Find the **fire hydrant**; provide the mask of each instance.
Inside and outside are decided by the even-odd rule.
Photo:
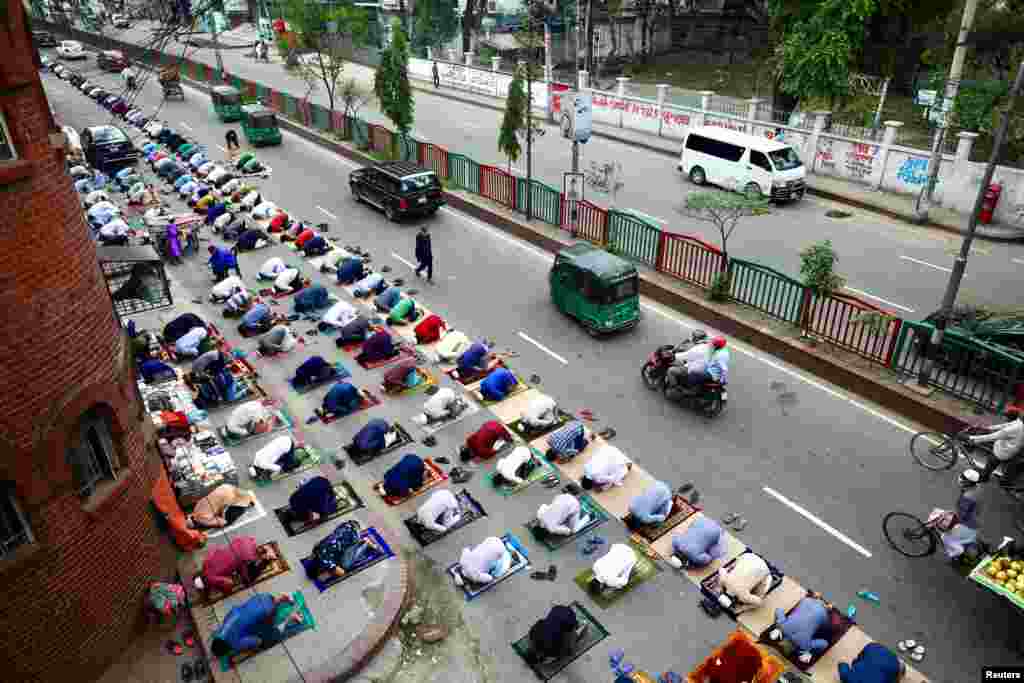
[[[1000,183],[991,183],[985,191],[983,197],[982,207],[979,213],[979,221],[986,225],[991,223],[993,215],[1001,195],[1002,187]]]

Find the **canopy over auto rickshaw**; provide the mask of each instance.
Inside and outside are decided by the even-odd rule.
[[[218,117],[223,122],[230,122],[239,121],[242,117],[242,101],[240,92],[235,88],[231,86],[220,85],[215,87],[211,91],[211,98],[214,111]]]
[[[282,143],[282,137],[274,111],[259,104],[241,106],[242,114],[241,124],[247,141],[254,146],[265,145],[276,145]]]
[[[640,320],[638,271],[632,263],[589,243],[581,242],[559,251],[549,275],[550,290],[552,301],[559,310],[577,319],[592,336],[633,327]]]

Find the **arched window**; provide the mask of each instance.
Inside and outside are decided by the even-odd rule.
[[[33,543],[34,539],[27,519],[17,499],[15,488],[12,483],[0,481],[0,559],[7,557],[19,547]]]
[[[103,482],[116,479],[119,464],[112,436],[112,426],[109,410],[101,406],[94,406],[82,416],[72,434],[67,456],[73,474],[75,487],[82,500],[88,500]]]

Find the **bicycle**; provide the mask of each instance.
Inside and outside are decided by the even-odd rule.
[[[890,512],[883,518],[883,532],[890,545],[904,556],[916,558],[929,556],[935,553],[941,540],[939,525],[943,519],[939,517],[927,522],[923,521],[915,515],[903,512]]]
[[[935,432],[919,432],[911,438],[909,447],[912,457],[923,467],[932,471],[942,471],[950,469],[961,458],[966,459],[973,468],[982,471],[987,467],[989,458],[995,457],[991,447],[987,444],[979,445],[971,443],[969,436],[988,433],[987,430],[977,425],[970,425],[954,434],[946,434]],[[1024,502],[1024,476],[1019,475],[1008,481],[998,468],[992,475],[1004,492],[1015,501]]]

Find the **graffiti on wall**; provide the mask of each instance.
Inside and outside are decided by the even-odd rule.
[[[740,124],[733,120],[729,119],[718,119],[708,116],[705,121],[705,125],[711,127],[719,127],[739,132],[746,133],[746,125]]]
[[[835,172],[836,166],[836,162],[833,153],[833,141],[830,139],[822,139],[818,141],[818,146],[815,157],[816,168],[824,171]]]
[[[908,157],[901,165],[897,173],[897,178],[909,185],[922,185],[928,180],[928,159],[920,158]]]
[[[873,172],[875,158],[877,157],[880,147],[876,145],[858,143],[852,145],[851,149],[846,155],[845,168],[850,177],[855,180],[866,180],[870,178]]]

